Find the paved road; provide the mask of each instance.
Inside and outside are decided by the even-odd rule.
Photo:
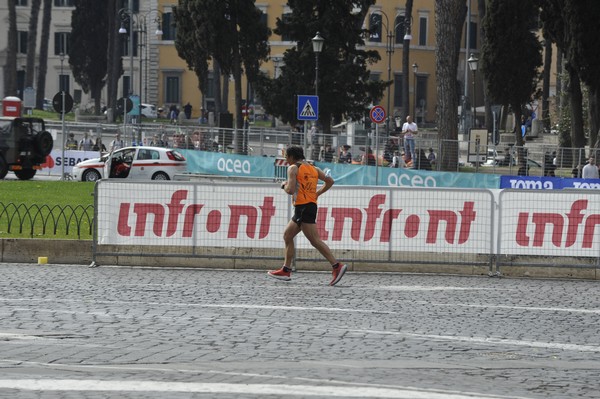
[[[0,264],[0,398],[351,398],[598,398],[600,369],[600,305],[599,282],[513,279],[429,275],[348,273],[336,288],[327,286],[329,274],[299,271],[290,283],[270,280],[263,271],[160,269],[13,264]]]

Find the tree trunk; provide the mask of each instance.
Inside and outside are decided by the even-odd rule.
[[[45,96],[45,90],[47,70],[48,60],[48,52],[50,36],[50,30],[52,10],[52,0],[44,0],[44,7],[42,25],[42,30],[40,44],[39,65],[36,96],[36,109],[43,109],[43,105]]]
[[[551,74],[552,60],[552,44],[551,40],[547,39],[544,42],[544,49],[545,53],[544,58],[543,81],[542,96],[542,116],[543,128],[545,132],[550,132],[551,128],[550,113],[549,107],[550,85]]]
[[[582,98],[581,84],[577,72],[571,68],[566,68],[569,74],[570,80],[571,108],[571,134],[573,146],[577,149],[582,149],[586,146],[586,141],[584,133]]]
[[[113,112],[109,113],[109,117],[108,122],[113,123],[116,119],[117,115],[115,113],[118,97],[118,82],[122,72],[121,58],[118,33],[117,10],[116,0],[107,0],[108,18],[108,37],[107,72],[107,108],[112,110]]]
[[[411,114],[410,102],[409,97],[410,79],[411,69],[409,65],[410,40],[403,40],[403,54],[402,63],[403,79],[402,96],[403,112],[402,121],[405,121],[407,116]],[[413,29],[412,11],[413,5],[413,0],[406,0],[405,9],[405,17],[406,33],[412,33]],[[414,115],[413,120],[417,121],[416,115]],[[414,77],[416,80],[416,75]],[[416,99],[416,92],[415,97]],[[415,108],[416,110],[416,103]]]
[[[25,83],[25,87],[33,87],[35,72],[36,61],[35,57],[36,53],[38,19],[41,5],[41,0],[32,0],[27,44],[27,59]]]
[[[9,22],[6,63],[4,67],[4,85],[5,91],[4,96],[17,96],[17,64],[16,60],[17,50],[17,34],[16,11],[16,0],[8,0],[8,18]]]
[[[438,101],[437,119],[438,133],[441,144],[439,157],[441,170],[457,170],[459,156],[458,151],[458,118],[457,113],[458,105],[458,96],[456,80],[462,31],[466,16],[467,8],[464,0],[435,0],[436,23],[436,40],[438,47],[436,54],[437,95]]]

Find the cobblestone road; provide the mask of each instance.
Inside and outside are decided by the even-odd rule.
[[[600,309],[599,282],[592,281],[531,280],[431,275],[348,273],[337,287],[327,287],[328,273],[298,272],[290,283],[268,279],[264,271],[158,269],[14,264],[0,264],[0,398],[347,398],[600,398]]]

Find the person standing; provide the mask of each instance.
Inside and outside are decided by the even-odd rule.
[[[188,102],[183,108],[186,119],[191,119],[192,107],[192,105]]]
[[[286,149],[286,160],[289,164],[287,172],[288,179],[280,186],[286,193],[293,196],[294,214],[287,226],[283,236],[285,245],[284,264],[282,268],[267,272],[269,276],[280,280],[291,281],[291,264],[295,249],[294,239],[301,231],[314,248],[318,250],[332,265],[332,278],[329,285],[334,286],[340,281],[347,269],[347,265],[338,262],[327,245],[320,239],[316,224],[317,208],[317,199],[331,188],[334,183],[333,179],[325,174],[321,169],[306,162],[303,149],[299,146],[292,146]],[[317,189],[318,180],[324,181],[324,185]]]
[[[411,158],[413,161],[413,163],[416,158],[415,145],[415,136],[418,132],[418,128],[416,123],[412,121],[412,116],[408,115],[402,129],[402,132],[404,136],[404,141],[405,153],[410,154]]]
[[[115,135],[115,139],[111,141],[109,148],[109,151],[112,152],[116,150],[124,147],[124,143],[122,139],[121,138],[120,133],[118,133]]]
[[[599,172],[594,157],[590,157],[588,163],[583,167],[582,174],[582,178],[597,179],[599,178]]]

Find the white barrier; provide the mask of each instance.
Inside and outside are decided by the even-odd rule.
[[[491,265],[496,256],[515,255],[597,257],[600,246],[595,227],[600,221],[600,202],[595,192],[511,190],[500,192],[497,205],[491,190],[473,189],[429,189],[378,187],[335,186],[320,199],[317,223],[321,238],[344,260],[367,263],[411,264],[443,264],[480,266]],[[222,182],[201,183],[185,182],[130,182],[102,180],[96,185],[96,230],[94,240],[94,255],[198,257],[242,257],[260,259],[280,259],[283,245],[282,239],[283,231],[290,218],[292,209],[290,197],[279,188],[279,184]],[[297,238],[298,260],[321,259],[303,235]],[[501,213],[494,212],[498,204]]]

